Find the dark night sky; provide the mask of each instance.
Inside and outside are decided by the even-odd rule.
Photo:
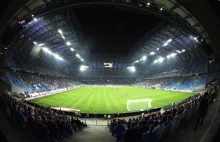
[[[84,8],[81,8],[74,11],[83,32],[85,41],[91,52],[91,54],[104,54],[108,53],[122,55],[127,55],[139,40],[149,31],[158,24],[160,20],[155,17],[150,16],[126,10],[118,9],[113,8],[115,7],[106,7],[102,8],[92,7],[88,7]]]

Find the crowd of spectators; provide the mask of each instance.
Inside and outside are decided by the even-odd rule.
[[[7,113],[7,115],[18,127],[24,131],[29,133],[34,139],[44,142],[58,142],[62,140],[64,140],[70,137],[75,133],[82,131],[87,125],[81,121],[76,118],[71,117],[66,115],[62,112],[58,110],[53,110],[48,107],[38,106],[39,107],[33,106],[24,101],[19,101],[12,97],[6,94],[2,93],[0,95],[0,103]]]
[[[180,76],[178,77],[162,78],[148,79],[144,81],[135,84],[138,86],[149,88],[166,89],[171,90],[169,89],[176,90],[191,90],[196,89],[196,88],[205,84],[206,79],[204,75],[202,77],[202,75],[200,76]],[[204,87],[203,89],[205,89]]]
[[[162,137],[162,133],[166,132],[166,133],[171,130],[171,128],[169,124],[176,118],[182,114],[183,114],[188,110],[192,108],[200,102],[203,98],[208,98],[207,93],[206,93],[202,95],[197,95],[186,100],[178,104],[173,104],[163,112],[151,112],[135,118],[125,119],[115,119],[111,120],[109,127],[112,134],[112,135],[116,137],[117,142],[123,141],[124,142],[140,142],[138,141],[145,142],[154,142],[159,141]]]
[[[26,86],[30,88],[35,92],[38,92],[49,91],[64,88],[71,88],[80,84],[80,83],[68,78],[60,77],[45,76],[41,75],[27,74],[21,74],[20,76],[22,80],[25,84]]]

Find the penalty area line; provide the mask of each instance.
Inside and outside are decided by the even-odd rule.
[[[72,107],[73,108],[83,99],[88,95],[85,95],[75,103]]]

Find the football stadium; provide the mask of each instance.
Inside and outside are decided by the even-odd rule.
[[[109,0],[3,0],[0,5],[0,116],[0,141],[6,142],[147,142],[219,142],[220,138],[220,30],[220,2],[216,0]]]

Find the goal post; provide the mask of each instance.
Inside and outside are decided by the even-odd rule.
[[[132,100],[127,100],[127,110],[130,111],[142,111],[148,109],[152,107],[151,104],[153,100],[148,98],[144,99]]]

